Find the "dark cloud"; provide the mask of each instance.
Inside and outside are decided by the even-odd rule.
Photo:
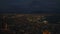
[[[58,4],[60,4],[59,0],[0,0],[0,13],[2,11],[3,12],[15,12],[19,13],[17,12],[27,13],[31,13],[38,12],[36,13],[43,12],[54,12],[52,13],[57,12],[57,14],[60,10],[60,5]],[[3,10],[1,10],[1,9],[2,9]]]

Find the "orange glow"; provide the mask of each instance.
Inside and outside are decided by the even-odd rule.
[[[43,31],[43,34],[49,34],[51,33],[47,30]]]

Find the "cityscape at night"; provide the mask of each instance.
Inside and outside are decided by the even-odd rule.
[[[4,14],[0,15],[0,27],[1,33],[5,34],[46,34],[46,32],[45,31],[49,32],[47,33],[50,34],[59,34],[60,32],[60,16],[59,15],[51,14]],[[44,32],[45,32],[45,33],[44,33]]]
[[[0,34],[60,34],[60,0],[0,0]]]

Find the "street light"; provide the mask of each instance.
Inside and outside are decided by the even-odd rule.
[[[49,22],[45,20],[44,19],[43,23],[46,24]]]

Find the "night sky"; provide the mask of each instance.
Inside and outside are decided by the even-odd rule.
[[[0,0],[0,14],[1,12],[6,13],[13,13],[11,12],[16,13],[60,13],[60,1],[58,0]]]

